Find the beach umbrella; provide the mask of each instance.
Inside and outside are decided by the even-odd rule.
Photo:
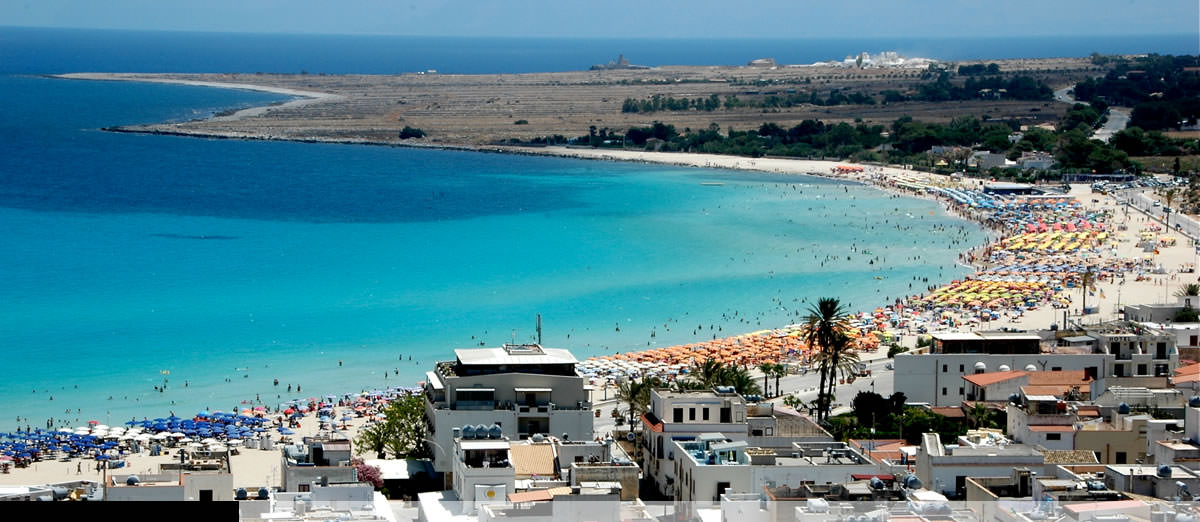
[[[100,424],[100,421],[96,420],[90,420],[86,423],[90,426],[96,426]]]

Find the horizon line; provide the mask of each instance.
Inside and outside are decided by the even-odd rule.
[[[846,40],[919,39],[936,40],[959,39],[986,40],[1009,40],[1029,38],[1125,37],[1197,37],[1197,52],[1200,53],[1200,32],[1156,33],[1067,33],[992,36],[988,35],[873,35],[866,37],[822,36],[674,36],[650,37],[546,35],[538,36],[504,35],[412,34],[365,32],[360,33],[326,32],[248,31],[225,31],[213,29],[169,29],[61,26],[36,26],[0,24],[0,29],[31,29],[50,30],[200,34],[225,34],[273,36],[328,36],[429,38],[534,40],[541,39],[568,40],[639,40],[652,41],[675,40],[760,40],[764,41],[781,40],[799,41],[812,40]]]

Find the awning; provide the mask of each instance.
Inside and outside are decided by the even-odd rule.
[[[434,371],[426,371],[426,377],[427,381],[434,390],[443,390],[444,388],[443,384]]]
[[[509,441],[501,440],[460,440],[459,443],[464,450],[484,450],[509,449],[510,445]]]
[[[547,393],[552,392],[552,388],[531,388],[519,387],[514,389],[514,391],[519,393],[530,392],[543,392]]]
[[[457,393],[472,392],[490,392],[494,393],[496,389],[492,388],[483,388],[481,387],[477,388],[471,387],[473,388],[457,388],[456,391]]]

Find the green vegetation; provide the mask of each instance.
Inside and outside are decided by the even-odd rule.
[[[848,335],[849,327],[846,310],[837,298],[821,298],[810,307],[806,320],[805,341],[809,346],[816,347],[818,351],[814,355],[820,375],[817,403],[818,421],[828,419],[839,375],[844,376],[853,374],[858,359],[851,349]]]
[[[648,409],[650,404],[650,393],[652,389],[663,387],[663,382],[656,378],[651,377],[639,379],[632,378],[619,383],[616,395],[616,399],[627,406],[628,421],[632,428],[636,419]]]
[[[992,63],[986,64],[988,65],[979,64],[959,66],[957,72],[961,76],[974,76],[987,74],[992,75],[996,75],[1000,73],[999,65]]]
[[[1200,64],[1196,56],[1151,55],[1129,59],[1118,57],[1107,57],[1093,56],[1093,63],[1100,59],[1106,64],[1114,64],[1112,70],[1103,78],[1086,80],[1077,84],[1074,89],[1076,99],[1088,102],[1103,101],[1111,105],[1133,107],[1130,125],[1148,130],[1156,130],[1178,128],[1181,122],[1195,123],[1200,113],[1200,70],[1194,69]]]
[[[426,134],[423,130],[411,127],[406,125],[399,134],[399,138],[402,140],[413,138],[422,138],[426,136]]]
[[[864,92],[837,89],[822,91],[798,92],[793,89],[781,94],[775,91],[741,93],[747,97],[741,98],[737,95],[726,95],[723,99],[716,94],[692,99],[658,95],[643,99],[626,98],[623,102],[621,112],[626,113],[648,113],[668,111],[701,111],[732,110],[746,108],[769,109],[787,108],[806,104],[817,106],[858,105],[876,105],[882,101]],[[950,81],[949,73],[941,71],[933,82],[918,85],[915,92],[906,94],[896,90],[886,90],[881,92],[883,104],[907,101],[949,101],[985,98],[1027,100],[1051,100],[1053,92],[1049,87],[1039,80],[1026,76],[1019,76],[1006,80],[998,76],[968,79],[960,85]]]
[[[424,443],[427,436],[424,414],[424,403],[422,395],[407,395],[388,404],[383,413],[385,420],[369,425],[360,432],[355,444],[370,449],[380,455],[390,454],[392,458],[429,457],[428,446]]]
[[[710,389],[720,386],[732,386],[737,393],[744,395],[758,395],[762,394],[763,389],[759,387],[757,381],[750,376],[748,370],[737,366],[727,366],[716,360],[710,359],[694,366],[688,378],[677,381],[677,386],[682,389]]]
[[[516,120],[513,125],[526,125],[530,122],[524,119],[519,119],[521,120]]]
[[[874,392],[864,391],[858,393],[853,400],[853,412],[829,418],[827,426],[831,434],[838,440],[873,438],[902,438],[911,444],[919,444],[923,433],[937,432],[943,442],[952,442],[960,435],[965,434],[968,427],[967,423],[949,418],[918,407],[905,406],[906,397],[899,391],[886,398]],[[999,425],[998,412],[990,411],[980,414],[980,420],[972,419],[972,424],[982,427],[993,427]]]

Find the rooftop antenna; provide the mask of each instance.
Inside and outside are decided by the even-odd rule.
[[[537,344],[540,346],[542,343],[542,319],[540,313],[536,315],[536,318]]]
[[[512,338],[511,343],[512,345],[516,345],[517,329],[514,328],[512,331]]]

